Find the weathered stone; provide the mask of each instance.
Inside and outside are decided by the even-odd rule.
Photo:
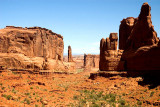
[[[0,52],[3,53],[19,53],[23,54],[27,56],[36,57],[41,57],[50,58],[63,61],[63,49],[64,47],[63,38],[61,35],[54,33],[51,31],[47,29],[38,27],[28,28],[15,27],[11,26],[7,26],[5,29],[1,29],[0,32]]]
[[[129,17],[127,18],[122,20],[120,25],[119,34],[119,49],[124,50],[125,50],[127,46],[127,42],[128,38],[129,37],[134,26],[137,21],[137,18]]]
[[[84,54],[84,65],[85,69],[99,68],[99,55],[98,55]]]
[[[68,46],[68,62],[73,62],[72,53],[71,46]]]
[[[150,12],[151,8],[148,3],[144,3],[141,8],[141,11],[137,21],[135,24],[129,37],[128,36],[127,45],[128,49],[138,49],[140,47],[145,46],[149,46],[153,45],[158,44],[159,39],[157,38],[157,34],[152,24],[151,18],[151,14]]]
[[[117,33],[110,33],[109,39],[110,41],[110,50],[117,50],[117,47],[118,35]]]
[[[74,71],[75,69],[75,64],[73,63],[64,63],[63,60],[63,49],[64,45],[62,36],[53,32],[52,31],[45,28],[37,27],[24,28],[20,27],[8,26],[6,28],[2,29],[0,29],[0,63],[1,69],[21,69],[26,70],[24,69],[45,70],[57,70],[70,71],[70,70]]]
[[[121,56],[123,52],[122,50],[118,50],[117,52],[117,44],[118,38],[117,33],[111,33],[108,39],[107,37],[106,40],[103,38],[101,39],[100,46],[100,54],[99,69],[102,71],[110,71],[119,70],[123,70],[123,65],[121,64],[120,68],[119,66],[119,62],[120,64],[121,62],[120,63]]]
[[[156,71],[160,70],[160,62],[159,64],[160,58],[160,46],[158,45],[159,40],[152,24],[151,17],[151,12],[150,14],[151,7],[147,4],[149,3],[144,3],[141,8],[141,11],[139,16],[137,19],[137,21],[133,27],[131,32],[129,38],[128,36],[126,47],[127,47],[122,55],[122,61],[124,61],[125,69],[125,70],[130,71]],[[131,30],[127,31],[127,28],[125,32],[130,32],[130,31]],[[121,35],[122,37],[126,35]]]

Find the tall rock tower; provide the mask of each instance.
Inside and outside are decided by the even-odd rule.
[[[71,46],[68,46],[68,62],[72,62],[73,61],[72,54]]]

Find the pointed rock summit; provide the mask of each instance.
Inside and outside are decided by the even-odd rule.
[[[143,46],[149,46],[158,44],[159,40],[157,36],[157,34],[155,30],[154,31],[154,26],[152,25],[151,16],[151,8],[148,3],[144,3],[141,8],[141,11],[138,17],[138,18],[129,17],[125,19],[122,20],[121,23],[119,31],[119,49],[128,50],[135,50]]]
[[[133,49],[137,49],[143,46],[146,46],[158,44],[159,39],[157,38],[157,34],[155,30],[154,31],[154,26],[152,25],[151,16],[151,12],[150,14],[151,8],[148,3],[144,3],[141,8],[141,11],[137,21],[134,26],[128,39],[127,43],[129,47],[127,48]]]

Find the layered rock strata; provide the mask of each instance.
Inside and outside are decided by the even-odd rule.
[[[120,27],[120,31],[121,35],[120,36],[124,38],[128,38],[125,40],[121,39],[120,42],[121,40],[120,46],[124,46],[126,47],[121,49],[125,49],[123,54],[122,56],[122,60],[125,61],[125,65],[124,66],[126,71],[155,71],[160,70],[160,64],[159,62],[160,58],[159,53],[160,55],[160,46],[158,46],[159,39],[155,30],[154,31],[154,26],[152,25],[151,16],[151,12],[150,14],[151,8],[148,3],[144,3],[141,8],[141,11],[138,18],[135,20],[137,20],[136,22],[131,29],[125,29],[126,31],[126,33],[122,34],[121,32],[123,32],[122,27],[123,27],[123,23],[121,23]],[[127,33],[128,32],[130,33]],[[128,42],[125,42],[126,41]]]
[[[63,62],[63,50],[64,46],[63,37],[59,34],[57,34],[45,28],[37,27],[24,28],[20,27],[8,26],[6,28],[2,29],[0,29],[0,66],[5,66],[5,68],[10,69],[22,69],[51,70],[69,70],[73,68],[74,66],[73,64],[67,63],[67,64]]]
[[[109,37],[109,38],[104,39],[104,38],[101,39],[100,44],[100,56],[99,69],[102,71],[110,71],[119,70],[123,70],[123,62],[120,61],[121,57],[121,56],[123,52],[122,50],[117,50],[117,48],[118,34],[116,33],[111,33]]]
[[[84,68],[86,69],[99,68],[99,55],[85,54],[84,55]]]

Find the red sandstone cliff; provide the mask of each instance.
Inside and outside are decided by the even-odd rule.
[[[123,51],[121,50],[117,50],[117,48],[118,34],[116,33],[111,33],[109,37],[109,38],[104,39],[104,38],[101,39],[100,44],[100,57],[99,66],[99,70],[104,71],[112,71],[119,70],[123,70],[123,62],[120,61],[121,57]]]
[[[44,28],[36,27],[24,28],[18,27],[8,26],[5,28],[0,30],[0,52],[3,53],[20,53],[25,55],[28,56],[42,57],[55,59],[59,60],[63,60],[63,49],[64,47],[63,38],[61,35],[54,33],[50,30]]]
[[[120,46],[125,46],[123,55],[122,56],[122,60],[125,61],[125,65],[124,66],[126,71],[151,71],[160,70],[160,62],[159,64],[160,58],[160,46],[157,45],[159,40],[152,24],[151,18],[151,14],[150,12],[151,8],[148,3],[144,3],[141,8],[141,11],[139,16],[131,29],[124,29],[126,30],[125,33],[121,33],[122,32],[124,32],[122,28],[123,27],[123,23],[121,23],[120,28],[120,32],[121,34],[120,41]],[[124,39],[123,41],[122,37],[128,39]],[[128,40],[127,41],[127,42],[124,41]]]
[[[93,68],[99,68],[99,55],[85,54],[84,55],[84,68],[87,70],[89,70]]]
[[[63,62],[63,50],[64,46],[63,37],[60,35],[55,33],[50,30],[44,28],[38,27],[23,28],[21,27],[7,26],[6,28],[2,29],[0,29],[0,66],[4,66],[9,69],[28,69],[47,70],[75,70],[74,68],[75,64],[67,63]]]
[[[137,21],[137,18],[129,17],[127,18],[122,20],[120,25],[119,32],[119,49],[124,50],[127,48],[127,43],[128,37],[129,37],[134,26]]]

